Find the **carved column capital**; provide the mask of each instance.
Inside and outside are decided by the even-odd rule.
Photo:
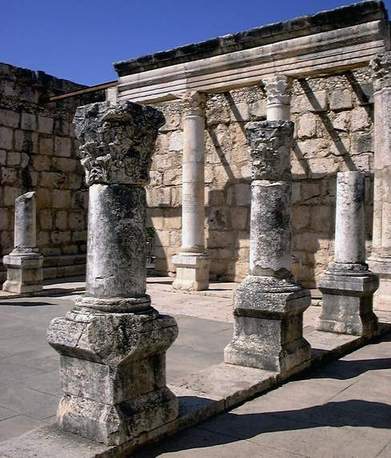
[[[290,155],[293,137],[293,132],[294,124],[290,121],[262,121],[260,122],[253,122],[246,125],[247,136],[250,144],[250,152],[252,164],[252,180],[268,180],[272,181],[291,180],[291,174]]]
[[[183,104],[183,112],[185,116],[204,116],[205,112],[206,100],[206,95],[203,93],[195,91],[188,91],[182,95],[181,99]]]
[[[372,60],[369,65],[371,72],[373,82],[374,92],[382,89],[385,87],[391,87],[391,52],[386,52],[381,54],[380,54]]]
[[[128,102],[115,105],[111,105],[107,102],[88,104],[78,108],[74,118],[75,132],[80,144],[79,155],[86,174],[86,182],[89,186],[96,183],[105,184],[125,184],[145,186],[148,182],[151,161],[158,130],[164,123],[164,116],[156,109]]]
[[[264,84],[266,92],[267,100],[267,105],[289,105],[290,103],[292,82],[290,78],[282,74],[276,74],[271,77],[264,80]]]

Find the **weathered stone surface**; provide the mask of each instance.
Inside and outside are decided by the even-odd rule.
[[[177,326],[174,318],[161,315],[150,306],[150,297],[145,294],[146,284],[145,211],[146,202],[144,186],[148,182],[151,159],[158,130],[164,121],[162,114],[154,109],[129,103],[113,105],[106,102],[78,108],[75,118],[76,133],[80,141],[81,161],[86,170],[86,181],[90,187],[89,198],[86,294],[76,301],[76,307],[63,318],[54,319],[49,326],[48,341],[61,355],[61,380],[64,393],[57,411],[58,425],[65,430],[108,445],[118,445],[137,438],[174,420],[178,414],[178,401],[166,386],[165,369],[165,353],[177,336]]]
[[[182,242],[180,253],[172,259],[176,269],[176,277],[173,285],[173,289],[200,290],[207,289],[209,284],[209,265],[205,247],[204,223],[205,219],[204,197],[205,179],[204,175],[205,161],[204,131],[205,101],[205,95],[195,92],[187,92],[182,99],[184,116],[183,121],[183,142],[182,189]]]
[[[323,295],[322,311],[318,326],[318,330],[356,335],[369,336],[373,335],[377,329],[377,319],[372,310],[372,302],[373,294],[378,287],[378,277],[368,270],[368,266],[365,262],[365,235],[364,212],[365,186],[364,175],[359,172],[340,172],[337,177],[336,227],[335,234],[335,262],[331,263],[320,282],[319,287]]]
[[[157,110],[128,102],[121,105],[111,105],[107,102],[102,102],[79,107],[75,115],[75,132],[80,143],[80,149],[79,154],[86,173],[86,183],[90,185],[95,183],[104,184],[112,183],[121,184],[146,185],[149,180],[149,172],[152,154],[157,135],[157,130],[164,122],[164,116]]]
[[[42,290],[42,269],[43,257],[40,253],[37,247],[36,234],[36,209],[35,192],[29,192],[16,198],[15,203],[14,242],[14,249],[8,256],[4,256],[3,262],[7,269],[7,279],[3,286],[3,290],[15,293],[35,292]]]
[[[60,372],[64,394],[60,402],[57,415],[58,423],[63,429],[106,444],[118,444],[138,436],[176,418],[177,414],[177,400],[166,386],[165,373],[165,352],[177,337],[177,325],[173,318],[160,315],[152,309],[141,314],[128,314],[98,313],[76,308],[65,317],[53,320],[48,331],[48,341],[61,355],[61,368]]]
[[[391,184],[391,158],[390,154],[391,140],[390,106],[391,98],[391,52],[382,53],[370,63],[374,90],[374,198],[373,225],[373,236],[372,251],[369,263],[374,272],[379,275],[380,283],[379,289],[374,299],[375,309],[384,310],[391,310],[391,298],[388,292],[391,288],[391,234],[389,230],[391,218],[390,195],[389,191]]]
[[[227,363],[275,371],[285,375],[294,373],[310,363],[310,346],[303,336],[303,313],[310,304],[310,294],[293,281],[291,270],[291,232],[290,221],[291,189],[290,152],[293,134],[293,123],[288,121],[265,121],[246,125],[251,149],[252,166],[250,244],[250,273],[236,290],[234,301],[234,334],[231,343],[225,348],[224,359]]]

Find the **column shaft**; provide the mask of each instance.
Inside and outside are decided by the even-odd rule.
[[[372,253],[369,260],[369,264],[372,270],[379,275],[380,284],[377,292],[374,297],[374,307],[378,310],[391,311],[391,193],[391,76],[391,52],[386,52],[373,59],[370,64],[374,89],[374,204]]]
[[[205,247],[205,233],[204,229],[205,219],[204,196],[204,169],[205,165],[204,128],[204,120],[205,96],[196,92],[186,94],[182,99],[184,107],[183,129],[184,141],[183,151],[182,186],[182,244],[180,253],[173,257],[173,262],[176,268],[176,277],[173,283],[173,289],[194,290],[206,290],[209,285],[209,263]]]
[[[185,252],[204,253],[204,233],[205,214],[204,201],[204,119],[201,115],[195,114],[190,114],[185,116],[183,123],[183,133],[184,137],[183,154],[183,163],[182,178],[183,182],[182,205],[182,246],[181,251]]]
[[[364,213],[365,185],[365,179],[363,174],[356,172],[347,172],[343,173],[338,173],[337,178],[336,222],[335,233],[335,262],[340,263],[353,263],[361,264],[365,263],[365,240]]]

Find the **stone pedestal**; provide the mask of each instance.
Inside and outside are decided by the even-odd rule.
[[[368,266],[365,262],[365,230],[364,213],[365,181],[363,173],[351,171],[337,174],[336,226],[335,231],[335,262],[329,265],[325,274],[319,283],[319,288],[323,295],[323,306],[318,326],[318,330],[356,335],[371,336],[377,331],[377,319],[372,310],[373,294],[378,286],[378,277],[368,270]]]
[[[286,121],[266,121],[249,123],[246,129],[251,148],[252,166],[250,245],[250,264],[249,275],[236,290],[234,302],[234,335],[232,341],[225,349],[225,363],[241,365],[275,371],[288,375],[306,366],[310,360],[310,346],[303,336],[303,312],[310,306],[310,293],[295,283],[291,273],[291,238],[290,215],[291,189],[290,152],[293,135],[293,123]]]
[[[391,191],[391,73],[391,52],[386,52],[373,60],[370,65],[372,73],[374,92],[374,206],[372,251],[368,262],[372,271],[378,274],[380,282],[378,290],[374,297],[374,308],[378,310],[391,311]]]
[[[204,197],[204,154],[204,114],[205,96],[196,92],[185,94],[182,100],[184,108],[183,131],[184,140],[183,151],[182,186],[182,244],[180,253],[173,257],[173,262],[176,268],[176,277],[173,283],[174,289],[197,290],[204,290],[209,288],[209,264],[207,254],[205,250],[205,240],[204,228],[205,220]]]
[[[89,187],[87,271],[86,294],[77,300],[75,308],[64,317],[54,319],[49,326],[48,341],[61,355],[61,380],[64,393],[57,411],[58,423],[63,429],[106,444],[120,444],[174,420],[178,413],[178,402],[166,385],[165,366],[165,353],[177,336],[177,326],[173,317],[161,315],[151,307],[150,297],[146,293],[146,263],[145,226],[146,200],[144,187],[148,180],[151,158],[158,129],[164,122],[162,115],[154,109],[129,103],[114,105],[104,102],[78,108],[74,119],[76,134],[81,144],[80,154],[86,173],[86,181]]]
[[[5,291],[19,294],[24,293],[33,293],[42,290],[42,285],[43,277],[42,270],[43,258],[36,245],[36,207],[35,192],[28,192],[18,197],[15,201],[15,209],[14,250],[8,255],[3,257],[3,262],[7,270],[7,279],[1,288]]]

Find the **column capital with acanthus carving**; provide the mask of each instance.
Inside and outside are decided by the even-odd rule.
[[[378,55],[370,62],[369,67],[370,68],[373,82],[374,92],[382,89],[385,87],[391,87],[391,52],[389,51]]]
[[[289,105],[290,103],[291,95],[292,79],[282,74],[277,74],[274,75],[263,80],[264,85],[266,92],[267,101],[267,105]]]
[[[259,121],[246,124],[247,137],[250,145],[251,165],[251,169],[252,180],[287,181],[291,181],[291,169],[290,158],[293,136],[294,123],[290,121]]]
[[[185,116],[205,116],[206,98],[206,94],[196,91],[186,91],[180,98],[182,102],[183,108],[183,112]]]
[[[143,106],[130,102],[125,102],[111,106],[108,102],[100,102],[79,107],[75,113],[74,122],[76,136],[80,143],[79,152],[81,163],[85,170],[87,185],[98,184],[124,184],[145,186],[149,180],[149,174],[154,146],[159,129],[164,123],[164,117],[161,112],[151,107]]]

